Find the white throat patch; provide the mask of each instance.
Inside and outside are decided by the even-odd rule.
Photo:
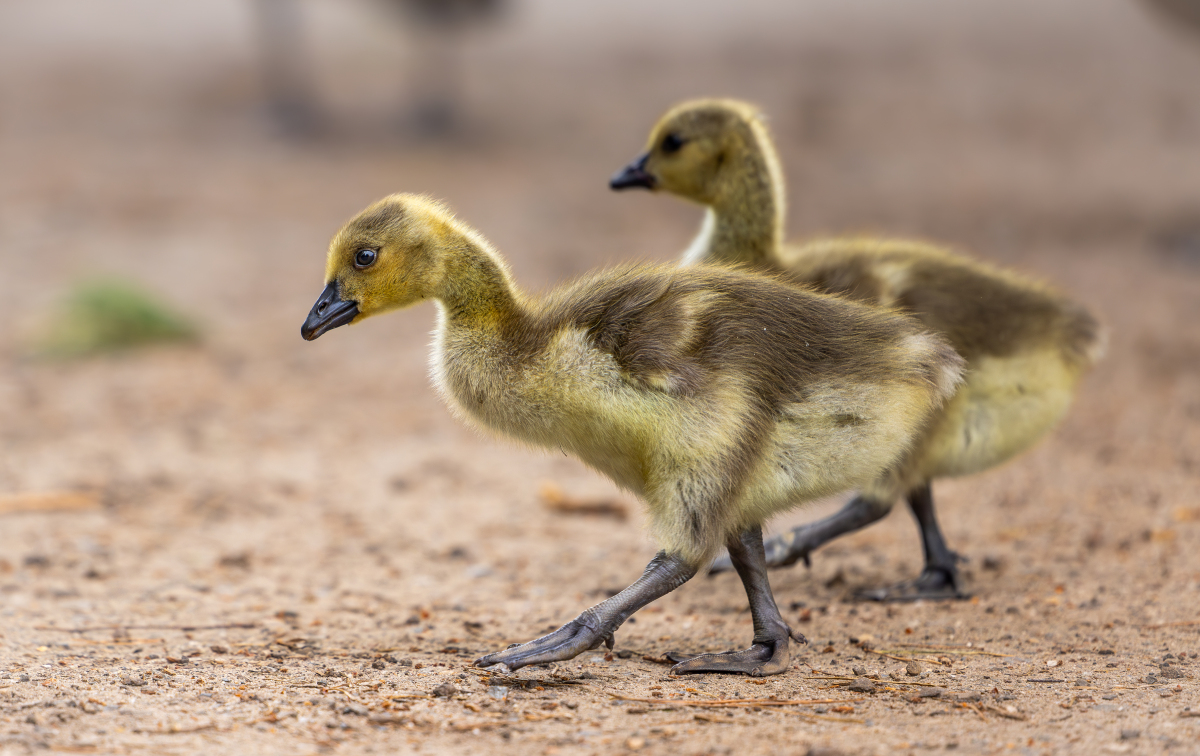
[[[704,219],[700,231],[683,254],[681,264],[687,266],[698,264],[703,262],[708,258],[713,236],[715,232],[716,218],[715,212],[711,207],[707,207]]]

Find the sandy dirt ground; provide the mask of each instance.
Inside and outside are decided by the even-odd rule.
[[[464,58],[463,129],[450,140],[419,139],[396,127],[407,84],[404,34],[375,7],[314,2],[313,59],[329,120],[321,137],[284,141],[261,119],[245,8],[238,4],[54,1],[0,6],[0,503],[0,743],[0,753],[238,754],[367,753],[661,754],[1200,753],[1200,42],[1170,31],[1133,2],[877,3],[751,4],[735,19],[680,3],[614,5],[607,15],[532,3],[473,38]],[[325,242],[347,216],[391,190],[440,195],[510,257],[517,279],[535,290],[608,261],[673,258],[694,232],[700,212],[666,197],[608,193],[606,177],[638,151],[653,119],[673,101],[706,93],[755,99],[770,113],[790,181],[792,236],[864,229],[930,238],[1053,281],[1100,313],[1113,332],[1107,360],[1088,378],[1067,421],[1038,448],[1001,469],[935,487],[950,545],[969,557],[970,601],[887,605],[853,602],[854,590],[914,576],[921,563],[915,526],[904,512],[817,552],[813,564],[771,574],[784,616],[810,639],[787,674],[759,681],[729,676],[669,677],[663,652],[743,647],[752,635],[744,594],[735,577],[698,578],[639,614],[618,633],[616,650],[505,676],[470,667],[475,657],[545,632],[634,579],[654,552],[638,504],[571,459],[527,451],[464,429],[428,387],[425,351],[434,310],[426,306],[303,342],[297,330],[320,289]],[[65,363],[30,357],[27,345],[70,284],[93,275],[124,276],[162,293],[204,325],[204,343]],[[574,498],[624,502],[628,518],[551,513],[538,495],[547,480]],[[66,511],[18,511],[18,494],[82,491]],[[773,532],[833,511],[833,500],[772,522]]]

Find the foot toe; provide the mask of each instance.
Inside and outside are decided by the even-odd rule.
[[[595,631],[573,620],[550,634],[523,644],[511,645],[503,651],[483,656],[474,662],[475,666],[485,667],[503,663],[513,670],[526,666],[561,661],[573,658],[584,651],[598,646],[607,639]]]
[[[704,673],[744,674],[755,677],[762,677],[781,673],[787,670],[790,659],[790,652],[786,638],[782,642],[756,643],[746,650],[712,654],[704,654],[687,659],[680,660],[670,671],[673,675]],[[678,655],[667,655],[674,662]]]

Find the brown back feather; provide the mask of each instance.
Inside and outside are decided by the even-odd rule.
[[[695,392],[705,377],[735,368],[771,408],[802,399],[806,385],[837,376],[869,382],[930,380],[929,376],[901,374],[903,364],[895,350],[901,337],[919,332],[919,325],[903,316],[790,285],[775,278],[713,267],[683,269],[658,266],[626,266],[582,278],[551,294],[543,303],[540,316],[527,335],[530,348],[544,342],[549,334],[567,324],[586,329],[598,348],[611,354],[624,371],[635,377],[666,373],[684,377],[685,394]],[[704,303],[698,311],[687,311],[692,302]]]
[[[916,316],[927,328],[944,335],[953,347],[969,362],[983,356],[1006,357],[1035,345],[1055,346],[1071,362],[1082,368],[1093,363],[1103,336],[1099,322],[1085,309],[1046,287],[966,259],[942,253],[931,253],[922,245],[914,245],[912,249],[899,248],[885,252],[854,254],[841,253],[824,260],[799,255],[796,264],[783,272],[789,280],[873,305],[888,304]],[[903,283],[888,282],[877,273],[881,262],[904,265]],[[824,244],[837,245],[837,239]]]

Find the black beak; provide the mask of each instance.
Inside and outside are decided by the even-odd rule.
[[[639,187],[653,190],[656,186],[656,181],[654,177],[645,171],[645,167],[649,156],[648,152],[642,154],[626,167],[614,174],[610,181],[610,189],[617,190]]]
[[[315,339],[327,331],[349,323],[358,315],[358,306],[356,302],[342,300],[339,295],[337,282],[333,281],[327,285],[310,311],[301,329],[303,338],[310,341]]]

